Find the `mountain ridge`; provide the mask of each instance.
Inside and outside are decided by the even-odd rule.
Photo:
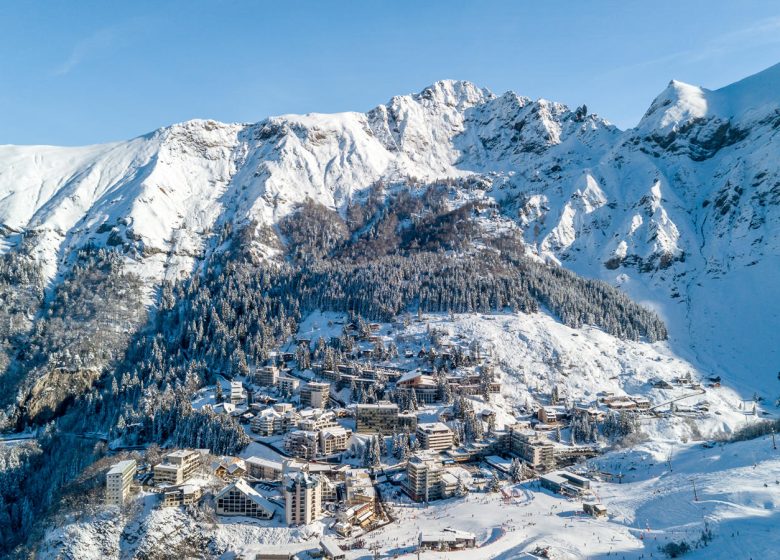
[[[637,127],[623,131],[596,115],[543,99],[534,101],[511,92],[498,95],[465,81],[441,80],[415,94],[394,97],[366,113],[283,115],[251,123],[227,124],[211,120],[184,121],[124,142],[78,148],[0,147],[0,251],[14,250],[24,239],[52,282],[69,267],[75,250],[87,242],[123,250],[129,265],[151,284],[189,274],[202,260],[210,233],[222,223],[274,225],[308,198],[342,212],[378,181],[408,187],[473,176],[482,183],[478,195],[494,200],[501,207],[500,218],[518,224],[530,254],[621,287],[633,297],[649,303],[671,321],[680,351],[721,346],[748,323],[719,335],[717,325],[729,316],[726,308],[703,320],[693,307],[682,313],[676,301],[707,302],[713,282],[725,280],[739,284],[759,262],[770,268],[780,254],[780,171],[770,156],[778,150],[780,117],[772,103],[734,116],[709,112],[712,98],[761,99],[744,93],[747,87],[762,88],[777,75],[777,66],[714,92],[675,81],[657,97]],[[713,371],[739,369],[736,379],[743,383],[754,365],[764,372],[761,382],[744,384],[769,396],[773,386],[767,378],[777,357],[770,349],[757,356],[754,346],[748,358],[742,350],[724,366],[714,363]],[[758,285],[760,316],[779,326],[777,305],[770,302],[772,273]],[[706,335],[691,331],[704,322]]]

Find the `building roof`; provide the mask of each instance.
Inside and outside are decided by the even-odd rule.
[[[235,488],[237,490],[261,508],[269,512],[274,512],[275,508],[273,504],[256,491],[243,479],[240,478],[224,488],[213,497],[216,500],[227,494],[231,490]]]
[[[286,487],[292,491],[297,484],[309,488],[313,488],[320,484],[320,480],[316,477],[314,477],[303,471],[297,471],[287,475],[287,479]]]
[[[432,422],[428,423],[417,423],[417,429],[426,432],[440,432],[442,431],[451,432],[450,428],[442,422]]]
[[[336,437],[347,436],[348,434],[347,430],[341,426],[330,426],[332,427],[323,428],[321,431],[324,437]]]
[[[398,405],[394,403],[387,401],[381,401],[373,404],[367,403],[356,404],[356,407],[358,410],[363,409],[393,409],[398,410]]]
[[[245,461],[247,464],[269,468],[278,470],[282,471],[282,463],[275,461],[254,456],[253,456],[246,459]]]
[[[117,463],[111,467],[107,474],[111,475],[112,474],[123,474],[130,465],[135,466],[137,461],[131,459],[129,460],[124,460]]]
[[[420,538],[421,542],[436,542],[453,543],[459,540],[472,540],[476,538],[473,533],[448,528],[441,531],[425,531],[420,534]]]
[[[319,544],[324,553],[328,556],[333,557],[345,556],[345,552],[341,549],[333,538],[325,536],[321,538]]]
[[[553,483],[559,485],[564,485],[569,483],[569,481],[558,473],[549,473],[541,476],[541,480],[545,480]]]
[[[165,457],[185,458],[197,453],[197,451],[185,449],[169,452]]]

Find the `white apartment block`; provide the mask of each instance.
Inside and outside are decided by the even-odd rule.
[[[329,402],[330,388],[330,383],[320,382],[310,382],[301,388],[300,396],[302,406],[323,409],[327,407]]]
[[[286,521],[288,525],[307,525],[322,517],[322,501],[321,484],[319,478],[302,471],[287,475],[284,493],[285,497],[285,507]]]
[[[200,455],[197,451],[187,450],[180,450],[167,454],[163,463],[154,466],[154,480],[155,484],[179,485],[187,481],[194,473],[197,469],[200,463]]]
[[[240,381],[231,381],[230,386],[230,404],[236,405],[240,403],[246,399],[246,394],[244,390],[243,385]]]
[[[255,377],[258,384],[265,386],[273,387],[277,385],[279,378],[279,371],[276,366],[270,365],[262,368],[257,371]]]
[[[106,503],[109,505],[122,506],[129,492],[130,487],[137,470],[137,465],[135,460],[130,459],[122,461],[116,464],[107,472],[106,479]]]
[[[416,436],[417,440],[420,444],[422,449],[437,451],[443,451],[449,449],[453,446],[453,433],[448,426],[441,422],[436,422],[432,423],[421,423],[417,425]]]
[[[404,488],[408,495],[414,500],[420,502],[426,502],[450,497],[455,493],[457,485],[457,478],[446,470],[438,459],[424,454],[418,454],[409,459],[406,470],[406,480]]]

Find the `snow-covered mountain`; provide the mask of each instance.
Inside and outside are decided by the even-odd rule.
[[[0,148],[0,245],[4,252],[22,243],[38,259],[53,282],[67,268],[75,250],[88,242],[123,248],[134,269],[153,283],[191,271],[203,256],[211,232],[225,223],[272,225],[308,198],[341,210],[375,183],[418,185],[448,178],[476,176],[481,190],[475,196],[491,197],[498,203],[504,218],[517,222],[531,251],[584,275],[607,280],[658,311],[668,321],[674,351],[701,367],[703,373],[718,374],[747,398],[755,392],[776,398],[780,351],[776,335],[780,322],[780,127],[780,69],[779,65],[714,92],[674,81],[656,98],[636,128],[622,131],[582,107],[575,110],[543,99],[533,101],[510,92],[497,96],[468,82],[441,81],[414,95],[398,96],[366,113],[286,115],[251,124],[224,124],[213,121],[192,121],[167,127],[130,141],[79,148],[5,146]]]

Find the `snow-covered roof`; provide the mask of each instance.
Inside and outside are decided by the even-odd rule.
[[[451,431],[447,425],[442,422],[432,422],[428,423],[417,423],[417,429],[426,432],[432,432]]]
[[[279,462],[259,457],[253,456],[244,460],[248,464],[279,470],[281,470],[283,465]]]
[[[319,542],[321,548],[326,555],[330,557],[337,557],[344,556],[345,552],[341,549],[333,538],[325,536],[321,538],[320,543]]]
[[[412,380],[419,377],[423,375],[421,371],[417,370],[411,370],[413,371],[408,371],[402,374],[402,376],[395,383],[401,383],[407,381]]]
[[[451,543],[456,542],[459,540],[471,540],[475,539],[474,533],[452,529],[447,528],[441,531],[423,531],[420,536],[421,542],[438,542]]]
[[[132,465],[134,466],[136,463],[136,461],[131,459],[129,460],[124,460],[117,463],[111,467],[107,474],[111,475],[112,474],[122,474]]]
[[[326,437],[330,436],[334,437],[347,436],[347,431],[344,427],[340,426],[334,426],[330,427],[322,428],[321,433]]]
[[[266,511],[273,512],[275,509],[274,505],[256,491],[243,479],[239,479],[224,488],[214,496],[214,500],[218,499],[230,492],[234,488],[240,492],[253,502]]]

